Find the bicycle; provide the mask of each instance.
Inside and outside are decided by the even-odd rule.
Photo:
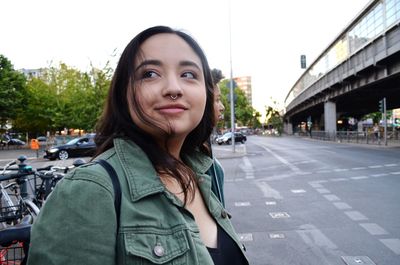
[[[10,226],[0,230],[0,265],[24,265],[26,264],[29,251],[30,235],[32,220],[31,216],[27,215],[22,219],[20,223],[13,226]]]
[[[0,174],[0,224],[7,225],[16,224],[24,215],[31,215],[34,220],[39,213],[39,209],[29,197],[27,191],[28,176],[33,174],[32,168],[26,166],[23,162],[25,161],[24,157],[19,157],[20,163],[18,173],[5,174],[6,170],[11,166],[16,164],[15,160],[8,163]],[[2,184],[7,182],[7,184]]]

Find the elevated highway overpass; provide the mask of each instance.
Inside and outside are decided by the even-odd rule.
[[[378,111],[379,101],[385,97],[387,102],[387,109],[400,108],[400,0],[372,0],[334,40],[306,70],[290,90],[285,100],[284,128],[287,133],[293,134],[301,123],[311,120],[313,129],[320,130],[331,133],[336,133],[338,119],[342,117],[352,117],[358,120],[366,114]]]

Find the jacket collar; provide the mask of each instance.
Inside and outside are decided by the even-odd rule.
[[[120,162],[127,179],[132,200],[135,201],[139,200],[144,197],[157,193],[164,192],[165,188],[153,166],[144,151],[132,141],[118,138],[114,140],[114,145],[115,151]],[[209,157],[199,152],[193,153],[195,154],[185,157],[186,164],[195,172],[196,176],[203,175],[212,166],[212,159]]]

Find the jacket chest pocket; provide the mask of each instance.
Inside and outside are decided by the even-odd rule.
[[[146,265],[154,264],[177,265],[186,265],[188,261],[188,257],[189,245],[187,236],[184,229],[175,231],[171,230],[147,229],[140,229],[140,230],[125,232],[124,236],[125,252],[124,258],[125,260],[124,264],[129,265],[135,264]]]

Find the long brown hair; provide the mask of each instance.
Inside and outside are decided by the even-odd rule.
[[[163,26],[157,26],[144,30],[132,39],[123,52],[119,61],[111,83],[109,92],[102,115],[97,124],[96,129],[97,132],[95,140],[97,147],[97,155],[113,147],[113,139],[118,138],[123,138],[128,139],[136,143],[147,155],[157,172],[163,172],[176,179],[182,187],[186,205],[188,193],[193,195],[193,190],[196,180],[194,173],[190,168],[169,154],[167,149],[160,147],[152,136],[141,129],[134,123],[130,115],[129,107],[134,108],[141,120],[147,124],[161,131],[163,130],[156,126],[143,112],[135,100],[133,98],[133,106],[129,106],[127,95],[127,89],[134,89],[134,81],[135,58],[140,55],[140,47],[144,41],[154,35],[164,33],[175,34],[184,40],[193,50],[201,60],[206,88],[206,107],[202,118],[198,126],[191,131],[184,141],[181,151],[181,155],[182,159],[198,150],[208,155],[210,154],[203,144],[209,137],[211,133],[214,121],[213,96],[213,83],[209,66],[206,57],[204,53],[196,41],[186,33]],[[165,141],[165,147],[171,135],[171,132],[164,131]],[[194,198],[190,195],[190,199]]]

